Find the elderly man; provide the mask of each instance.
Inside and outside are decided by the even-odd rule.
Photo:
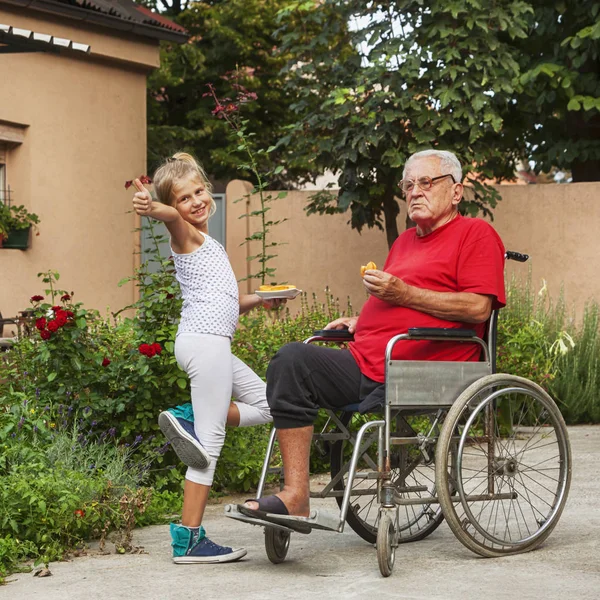
[[[358,317],[340,318],[328,324],[325,329],[348,329],[355,337],[346,350],[296,343],[285,345],[272,359],[267,372],[267,397],[276,428],[284,467],[285,485],[279,494],[248,502],[239,508],[247,515],[261,517],[266,513],[302,516],[309,516],[309,455],[314,423],[319,407],[339,408],[359,401],[363,412],[383,402],[384,358],[386,344],[393,335],[406,332],[409,327],[446,327],[475,329],[481,337],[492,309],[504,306],[504,247],[498,235],[486,221],[461,216],[457,210],[463,194],[461,165],[453,153],[429,149],[412,155],[406,163],[401,184],[407,203],[409,217],[417,226],[404,232],[394,243],[382,270],[367,270],[364,277],[364,286],[370,296]],[[473,344],[458,344],[449,342],[410,341],[397,345],[394,355],[395,359],[468,361],[478,359],[479,349]]]

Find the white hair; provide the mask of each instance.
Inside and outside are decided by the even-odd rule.
[[[431,150],[426,150],[414,153],[408,159],[405,164],[403,172],[403,177],[404,179],[408,167],[413,160],[421,158],[436,157],[440,159],[440,169],[445,174],[447,173],[452,175],[456,183],[460,183],[462,179],[462,167],[456,156],[451,151]]]

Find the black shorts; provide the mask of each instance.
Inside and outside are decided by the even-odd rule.
[[[361,412],[383,403],[384,395],[384,385],[363,376],[350,350],[333,348],[295,342],[286,345],[280,349],[270,362],[267,372],[267,398],[276,429],[282,429],[303,427],[313,424],[319,408],[339,409],[353,405],[361,404]]]

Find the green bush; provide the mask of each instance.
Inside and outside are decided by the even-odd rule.
[[[181,504],[169,492],[157,493],[144,485],[154,458],[160,454],[148,442],[129,445],[119,444],[113,437],[103,438],[77,428],[77,424],[66,429],[54,428],[50,432],[26,426],[19,414],[3,412],[2,422],[16,418],[21,425],[3,441],[0,465],[0,577],[13,571],[18,562],[28,558],[43,563],[62,558],[91,538],[100,539],[103,544],[110,535],[118,551],[131,550],[131,533],[136,523],[162,522],[165,513],[179,510]],[[168,512],[165,500],[170,503]]]
[[[560,407],[567,423],[600,423],[600,347],[599,324],[599,305],[591,302],[585,309],[581,324],[577,328],[573,327],[574,350],[559,355],[556,364],[556,375],[548,384],[549,391],[559,402]]]
[[[511,280],[507,295],[507,306],[500,311],[498,330],[498,361],[497,370],[526,377],[542,385],[556,400],[567,424],[600,422],[600,370],[599,305],[594,302],[588,304],[579,323],[566,309],[562,294],[555,304],[547,295],[545,283],[538,293],[533,292],[530,278],[524,283]]]

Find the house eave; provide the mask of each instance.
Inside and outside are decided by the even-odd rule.
[[[181,43],[186,42],[188,38],[186,34],[158,27],[133,22],[90,10],[64,4],[50,0],[0,0],[0,4],[7,4],[38,11],[96,25],[117,31],[128,32],[144,37]]]

